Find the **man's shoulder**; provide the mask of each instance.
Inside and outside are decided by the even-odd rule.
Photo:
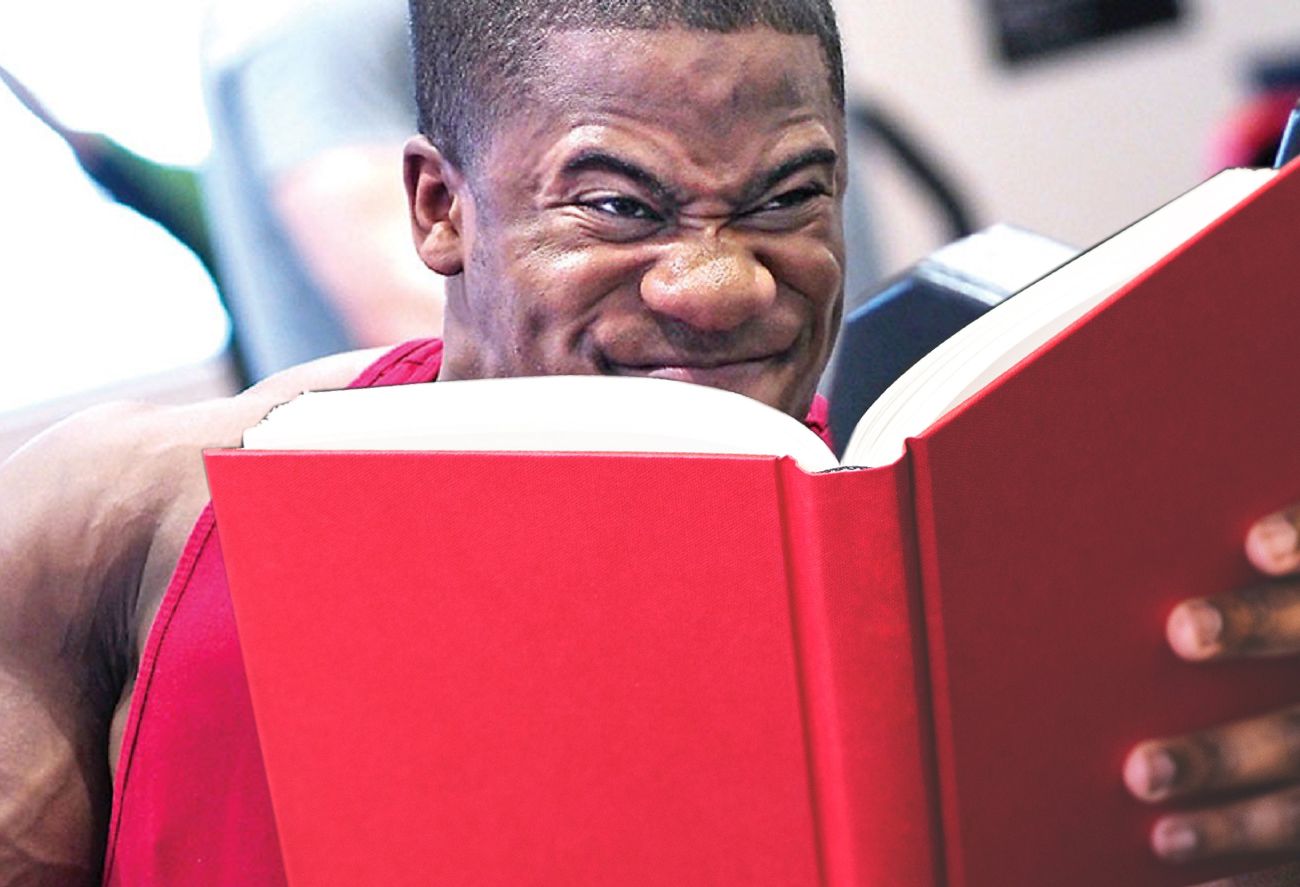
[[[5,510],[11,522],[21,518],[24,528],[33,532],[39,528],[32,520],[48,521],[70,529],[81,523],[96,524],[102,516],[76,505],[91,506],[118,490],[127,492],[147,477],[146,456],[165,438],[168,425],[180,425],[180,409],[125,401],[100,404],[72,415],[33,438],[0,466],[0,488],[11,507]],[[148,504],[144,497],[133,497],[134,506],[144,508]]]
[[[125,401],[99,405],[73,415],[40,434],[0,465],[0,495],[7,504],[0,522],[0,557],[9,565],[17,559],[40,571],[46,590],[72,594],[78,586],[94,582],[97,576],[137,575],[168,512],[195,494],[191,487],[202,482],[198,462],[202,447],[223,445],[224,417],[233,411],[235,398],[187,406],[159,406]]]
[[[96,718],[112,710],[123,674],[110,681],[92,684],[82,670],[84,657],[68,657],[62,650],[107,650],[111,662],[134,648],[144,569],[172,501],[179,499],[176,481],[149,464],[161,449],[176,409],[123,402],[101,405],[76,414],[42,433],[0,465],[0,540],[0,638],[15,641],[8,647],[15,660],[46,672],[60,665],[79,676],[65,681],[68,688],[83,683],[100,688],[93,701]],[[124,628],[125,632],[102,630],[109,625]],[[58,697],[67,703],[68,689]]]
[[[202,480],[201,455],[202,449],[239,446],[243,431],[263,418],[272,408],[307,390],[345,387],[382,353],[384,348],[338,354],[286,369],[235,395],[183,405],[158,405],[127,401],[107,403],[77,413],[37,437],[7,462],[5,479],[36,498],[53,497],[63,502],[74,501],[92,502],[129,496],[133,507],[154,514],[171,506],[182,489],[177,483]]]
[[[178,407],[116,401],[80,412],[40,434],[0,466],[0,557],[11,580],[0,586],[0,597],[40,595],[62,599],[68,613],[93,606],[107,594],[117,596],[104,583],[121,585],[120,593],[147,607],[148,599],[164,586],[191,526],[208,500],[201,455],[205,448],[238,446],[243,432],[278,404],[312,388],[344,387],[375,358],[373,352],[350,352],[291,368],[237,395]]]

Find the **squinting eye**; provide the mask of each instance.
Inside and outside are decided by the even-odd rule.
[[[807,186],[782,193],[756,208],[756,212],[772,211],[792,208],[798,206],[827,193],[824,189],[818,186]]]
[[[583,205],[606,215],[614,216],[621,219],[626,219],[650,221],[663,221],[658,213],[645,204],[635,199],[623,196],[608,196],[585,201]]]

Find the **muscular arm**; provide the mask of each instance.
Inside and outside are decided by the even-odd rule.
[[[133,682],[140,648],[189,528],[207,498],[200,458],[202,447],[238,444],[239,434],[276,404],[303,390],[345,386],[376,354],[357,352],[328,358],[280,373],[237,397],[176,408],[121,404],[95,408],[54,427],[0,465],[0,884],[90,884],[98,881],[111,799],[112,727]]]
[[[400,173],[401,145],[375,144],[332,148],[279,175],[272,187],[273,202],[293,244],[359,344],[369,346],[440,334],[442,327],[443,280],[422,265],[411,243],[406,201]]]
[[[0,643],[0,883],[92,883],[98,875],[110,790],[106,749],[111,715],[127,671],[130,621],[139,577],[151,537],[150,525],[155,509],[148,497],[111,497],[95,478],[130,477],[133,472],[115,429],[131,422],[134,407],[118,406],[95,409],[56,428],[0,466]]]

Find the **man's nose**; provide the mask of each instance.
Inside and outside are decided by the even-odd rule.
[[[724,331],[736,328],[751,318],[762,314],[776,299],[776,285],[772,274],[753,252],[744,245],[714,234],[676,247],[648,270],[641,280],[641,298],[653,311],[672,317],[701,330]]]

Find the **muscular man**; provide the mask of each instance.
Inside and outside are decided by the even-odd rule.
[[[662,375],[736,390],[802,418],[808,414],[839,316],[844,263],[839,205],[844,186],[843,83],[833,15],[825,0],[688,0],[650,5],[634,0],[413,0],[421,136],[407,144],[406,175],[417,252],[429,268],[448,277],[445,344],[407,345],[365,373],[360,383],[562,373]],[[0,871],[5,881],[72,883],[96,879],[105,840],[111,841],[109,881],[119,883],[275,883],[282,879],[215,536],[206,517],[185,541],[206,500],[198,449],[231,444],[274,403],[303,388],[343,386],[376,357],[354,353],[297,368],[230,400],[174,409],[119,405],[78,416],[16,455],[0,476]],[[1126,774],[1135,793],[1205,802],[1221,791],[1237,792],[1232,804],[1168,818],[1157,832],[1157,850],[1172,859],[1297,847],[1295,712],[1136,750]],[[1275,593],[1186,604],[1171,621],[1176,649],[1197,659],[1300,649],[1297,591],[1280,584]],[[1247,548],[1262,570],[1279,573],[1297,568],[1295,522],[1279,516],[1260,523]],[[1198,784],[1188,748],[1221,755],[1215,785]]]

